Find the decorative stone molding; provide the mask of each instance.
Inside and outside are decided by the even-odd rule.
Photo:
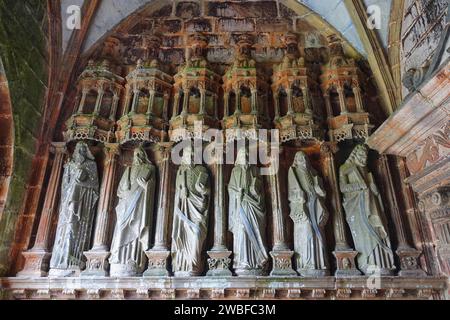
[[[207,276],[231,276],[232,274],[230,270],[231,264],[232,261],[230,257],[232,253],[231,251],[208,251],[208,256],[210,257],[208,260],[209,272],[208,270]]]
[[[168,259],[170,255],[170,251],[161,251],[151,250],[146,252],[148,259],[148,269],[144,273],[144,277],[163,277],[169,275],[168,266]]]
[[[347,251],[341,250],[343,251],[338,251],[332,252],[336,258],[337,262],[337,269],[335,275],[337,277],[347,277],[358,276],[362,274],[357,268],[355,259],[359,252],[351,250]]]

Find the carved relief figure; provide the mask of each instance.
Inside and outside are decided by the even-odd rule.
[[[175,276],[199,276],[203,271],[203,263],[202,254],[207,233],[208,215],[210,192],[209,174],[203,166],[193,164],[192,153],[192,148],[184,148],[182,163],[177,173],[175,189],[176,187],[172,236],[172,265]]]
[[[116,211],[117,219],[111,249],[111,256],[109,260],[111,267],[111,276],[135,276],[141,274],[144,270],[146,262],[145,252],[149,246],[150,229],[152,224],[152,214],[154,205],[155,179],[156,170],[154,165],[150,162],[144,149],[140,147],[135,149],[133,163],[131,167],[126,168],[119,185],[117,194],[119,201]]]
[[[50,266],[50,276],[70,276],[76,274],[85,267],[83,252],[89,250],[94,216],[99,195],[99,185],[97,167],[95,160],[88,147],[84,142],[79,142],[76,146],[71,162],[66,163],[62,182],[61,203],[59,213],[59,218],[56,235]]]
[[[324,276],[329,275],[324,228],[329,216],[324,201],[326,194],[320,178],[317,173],[312,167],[305,153],[299,151],[295,157],[294,163],[289,170],[288,178],[289,190],[289,197],[291,212],[290,216],[294,222],[294,247],[297,271],[302,276],[309,277]]]
[[[340,189],[344,196],[344,200],[343,204],[346,214],[347,221],[350,227],[356,249],[359,253],[357,257],[358,267],[366,274],[370,274],[375,272],[379,272],[383,275],[392,274],[395,268],[393,254],[386,224],[383,220],[384,209],[379,191],[376,185],[372,174],[367,170],[368,150],[365,145],[358,145],[353,151],[345,164],[340,169]]]
[[[256,166],[249,165],[247,159],[248,157],[245,150],[241,149],[238,153],[234,169],[233,169],[228,187],[229,197],[229,229],[233,233],[234,245],[234,268],[237,275],[263,275],[268,259],[265,243],[266,217],[263,185],[263,181]]]

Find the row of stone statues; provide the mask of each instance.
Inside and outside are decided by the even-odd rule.
[[[110,276],[135,276],[143,274],[146,263],[145,251],[149,249],[155,193],[156,168],[148,158],[144,148],[135,148],[133,163],[123,174],[117,191],[118,203],[116,210],[117,219],[110,251]],[[96,204],[99,196],[97,168],[93,157],[85,143],[79,142],[76,147],[72,160],[65,166],[58,226],[50,267],[50,276],[68,276],[84,268],[83,252],[89,249]],[[344,200],[343,204],[347,219],[358,255],[357,260],[359,269],[367,274],[375,268],[390,271],[394,270],[393,254],[384,216],[382,201],[372,175],[367,168],[368,149],[362,144],[355,148],[347,161],[340,169],[340,187]],[[236,275],[266,275],[269,259],[266,243],[267,216],[264,195],[264,183],[257,167],[249,164],[247,151],[239,150],[228,186],[229,201],[228,227],[233,236],[233,268]],[[294,248],[296,269],[302,277],[319,277],[329,275],[329,262],[324,229],[330,216],[325,204],[326,191],[318,174],[312,167],[305,153],[298,152],[288,174],[288,197],[290,205],[290,216],[294,223]],[[203,256],[208,229],[208,218],[211,190],[209,173],[205,167],[193,164],[192,149],[184,149],[182,163],[176,175],[172,234],[172,270],[175,276],[200,276],[204,271]]]

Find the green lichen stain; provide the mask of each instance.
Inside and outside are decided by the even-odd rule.
[[[47,60],[46,37],[44,32],[46,23],[46,0],[0,0],[0,57],[3,63],[10,90],[13,111],[14,127],[14,162],[13,173],[5,209],[0,221],[0,276],[7,273],[8,267],[9,250],[13,241],[19,214],[22,208],[26,190],[26,184],[30,176],[40,122],[42,115],[47,78]]]

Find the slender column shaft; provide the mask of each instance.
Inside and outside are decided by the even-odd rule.
[[[170,94],[167,92],[165,92],[164,95],[163,116],[163,119],[167,121],[168,120],[169,104],[170,98]]]
[[[353,88],[353,92],[355,97],[356,107],[357,108],[357,112],[361,113],[364,112],[363,99],[362,101],[361,89],[360,87],[354,86]]]
[[[253,89],[251,92],[251,102],[252,114],[258,114],[257,97],[257,90]]]
[[[214,211],[215,215],[214,234],[214,246],[212,250],[218,251],[221,250],[227,250],[226,245],[226,223],[225,204],[224,202],[225,198],[225,194],[223,174],[223,164],[218,161],[214,164],[215,176],[215,192]]]
[[[94,111],[94,114],[97,115],[99,114],[104,94],[105,93],[103,89],[99,90],[98,89],[98,94]]]
[[[133,113],[135,113],[137,112],[137,108],[139,103],[140,90],[136,90],[138,89],[134,90],[133,91],[133,97],[132,108],[131,108]]]
[[[280,110],[279,101],[279,97],[278,93],[274,95],[274,103],[275,115],[275,119],[281,118],[280,117]]]
[[[186,115],[188,112],[189,101],[190,97],[189,90],[184,90],[184,97],[183,104],[182,115]]]
[[[282,208],[282,198],[280,188],[280,181],[278,171],[272,175],[269,175],[270,187],[272,203],[273,221],[273,236],[274,246],[273,251],[279,251],[288,250],[285,238],[285,223]]]
[[[305,108],[305,113],[310,114],[312,113],[311,101],[310,99],[309,88],[307,87],[303,87],[302,90],[304,100]]]
[[[114,95],[113,100],[112,107],[110,113],[110,119],[111,121],[115,121],[116,120],[116,116],[118,104],[120,99],[118,95]]]
[[[326,154],[326,158],[328,173],[328,177],[331,188],[333,190],[332,197],[332,203],[334,215],[334,231],[336,243],[336,251],[343,250],[350,250],[347,239],[345,229],[345,222],[344,213],[342,208],[340,192],[337,176],[337,172],[336,168],[334,154],[330,149]]]
[[[174,96],[174,101],[172,114],[172,118],[174,118],[178,116],[178,112],[179,104],[180,95],[179,91],[177,91]]]
[[[125,101],[123,111],[123,116],[127,115],[130,110],[129,111],[131,96],[131,91],[130,87],[128,87],[126,88]]]
[[[293,92],[291,88],[290,87],[287,91],[288,108],[288,115],[292,115],[294,113],[293,104]]]
[[[104,173],[102,181],[101,190],[98,209],[97,213],[93,247],[92,251],[105,250],[109,250],[108,242],[110,225],[112,218],[113,208],[115,197],[115,187],[118,158],[120,152],[120,148],[118,144],[105,144],[105,151],[106,157]]]
[[[325,94],[324,96],[326,109],[328,119],[333,117],[333,112],[331,104],[330,96],[329,94]]]
[[[225,118],[229,116],[229,99],[230,95],[227,91],[224,95],[224,118]]]
[[[200,107],[199,114],[202,115],[205,113],[206,103],[206,92],[203,88],[201,91],[200,89]]]
[[[86,98],[89,91],[88,89],[84,88],[82,92],[82,96],[78,107],[77,113],[82,113],[83,111],[84,106],[85,104]]]
[[[345,96],[344,89],[343,87],[338,87],[337,90],[339,98],[341,111],[341,114],[345,114],[348,113]]]
[[[214,94],[213,97],[214,113],[216,121],[217,120],[219,120],[219,112],[218,108],[219,110],[218,101],[218,95],[216,94]]]
[[[65,144],[63,143],[53,143],[52,145],[55,156],[50,176],[49,182],[42,213],[38,228],[35,244],[32,250],[38,249],[47,251],[49,248],[49,238],[51,233],[51,229],[53,217],[57,211],[59,190],[61,183],[62,171],[66,149]]]
[[[155,97],[156,93],[155,90],[150,90],[149,93],[149,100],[147,110],[147,116],[152,116],[153,112]]]
[[[160,146],[162,147],[163,158],[160,165],[161,189],[159,193],[158,205],[156,221],[155,234],[155,242],[154,246],[152,250],[169,250],[168,239],[168,234],[167,228],[169,217],[169,209],[170,197],[169,199],[170,191],[170,156],[171,150],[169,145],[165,144]]]
[[[241,96],[240,89],[236,89],[235,91],[236,95],[235,97],[236,101],[236,107],[235,114],[240,114],[241,112]]]

